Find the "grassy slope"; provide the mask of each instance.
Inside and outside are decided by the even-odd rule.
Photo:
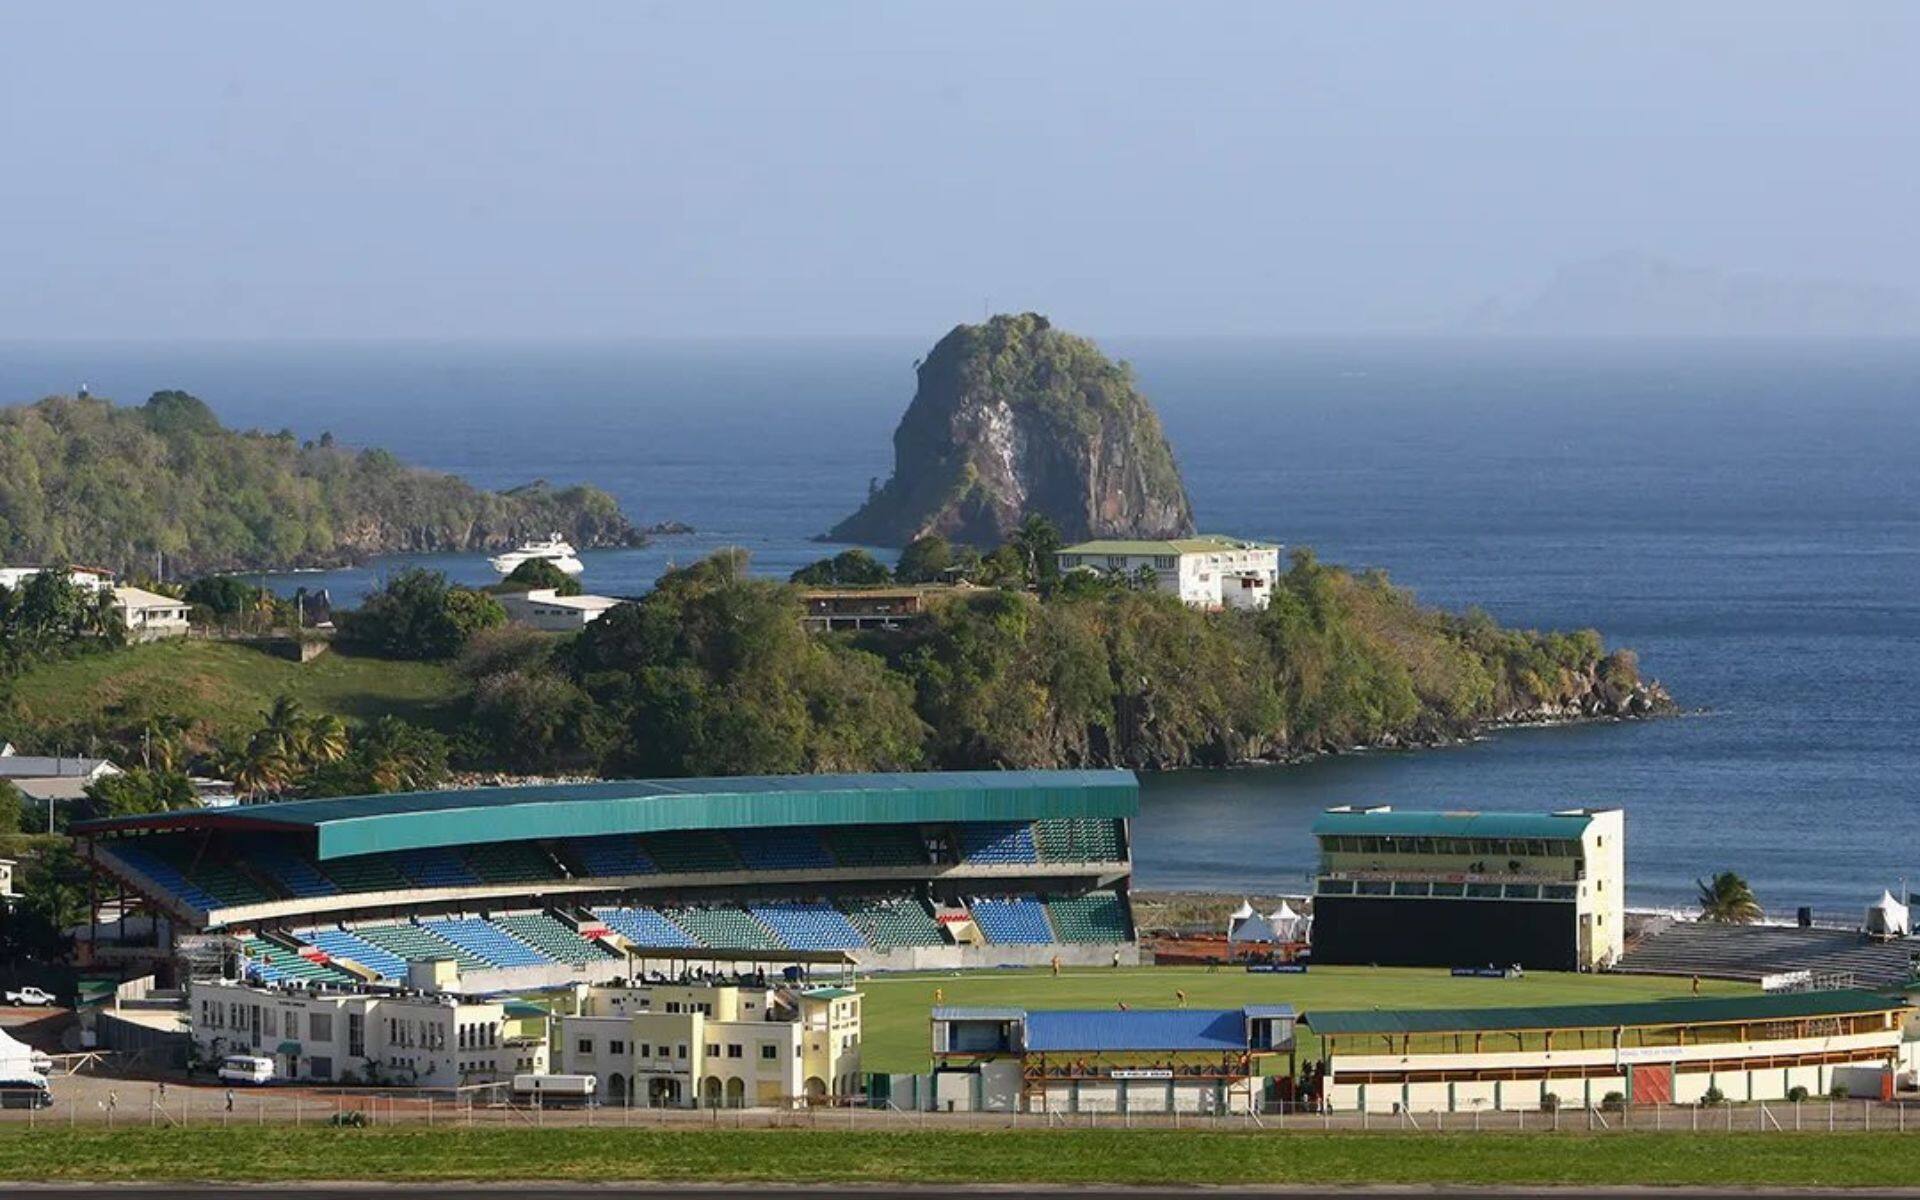
[[[312,1128],[25,1130],[17,1126],[0,1133],[0,1179],[371,1180],[493,1179],[890,1181],[1209,1183],[1595,1184],[1828,1186],[1907,1185],[1920,1175],[1920,1138],[1886,1134],[1402,1134],[1222,1133],[1120,1130],[953,1132],[662,1131],[609,1129],[343,1130]]]
[[[354,723],[392,714],[420,724],[442,724],[449,698],[458,689],[445,665],[354,657],[331,651],[306,664],[297,664],[242,645],[175,639],[33,667],[17,680],[12,689],[22,723],[47,732],[93,728],[133,729],[151,716],[174,715],[204,722],[215,736],[237,736],[257,726],[260,713],[280,694],[292,695],[311,713],[334,713]]]
[[[867,997],[863,1013],[863,1069],[907,1073],[927,1069],[928,1015],[937,988],[947,1004],[1007,1004],[1038,1008],[1113,1008],[1124,999],[1132,1008],[1174,1007],[1176,990],[1185,990],[1190,1007],[1228,1008],[1250,1003],[1290,1003],[1300,1010],[1387,1007],[1468,1007],[1634,1001],[1690,995],[1687,980],[1629,976],[1535,973],[1519,980],[1455,979],[1442,970],[1324,967],[1303,975],[1255,975],[1224,969],[1214,974],[1197,967],[1068,970],[1055,980],[1048,971],[991,971],[876,978],[860,984]],[[1721,994],[1752,990],[1743,985],[1703,980],[1702,994]]]

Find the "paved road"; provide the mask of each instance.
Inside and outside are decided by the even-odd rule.
[[[729,1200],[752,1197],[756,1200],[929,1200],[933,1197],[1045,1197],[1049,1200],[1087,1200],[1119,1197],[1125,1200],[1190,1200],[1198,1195],[1213,1200],[1353,1200],[1357,1197],[1464,1196],[1552,1196],[1559,1200],[1622,1200],[1629,1197],[1657,1197],[1661,1200],[1719,1200],[1760,1196],[1843,1196],[1850,1200],[1915,1200],[1920,1188],[1887,1190],[1753,1189],[1580,1188],[1576,1189],[1443,1187],[1439,1188],[1223,1188],[1031,1187],[1018,1185],[921,1187],[890,1185],[786,1186],[769,1184],[659,1185],[501,1182],[497,1184],[396,1184],[358,1183],[237,1186],[59,1185],[27,1184],[9,1185],[11,1194],[22,1196],[110,1195],[117,1200],[257,1200],[266,1189],[301,1200],[411,1200],[416,1197],[438,1200],[501,1200],[502,1195],[546,1194],[591,1200],[632,1197],[636,1200]]]

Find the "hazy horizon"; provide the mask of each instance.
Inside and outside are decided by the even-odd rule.
[[[267,8],[109,4],[15,12],[0,27],[0,268],[0,339],[122,342],[931,338],[986,311],[1035,310],[1096,337],[1299,337],[1618,327],[1643,306],[1669,329],[1920,331],[1911,281],[1920,277],[1920,135],[1909,73],[1920,50],[1920,10],[1908,5],[1628,4],[1578,10],[1486,1],[1442,7],[984,4],[956,10],[848,2],[831,7],[610,5],[554,11],[467,5],[336,5],[298,21]],[[1640,276],[1565,295],[1568,270],[1612,260],[1655,264]]]

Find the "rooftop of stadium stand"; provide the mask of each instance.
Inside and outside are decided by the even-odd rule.
[[[476,788],[304,800],[102,819],[74,824],[75,834],[91,835],[215,829],[313,834],[318,859],[484,842],[703,829],[1001,821],[1080,817],[1132,817],[1138,810],[1138,781],[1130,771],[1116,770],[952,772],[622,780],[574,784]]]
[[[1048,1010],[1001,1007],[936,1007],[932,1012],[933,1021],[1025,1022],[1024,1048],[1030,1052],[1196,1052],[1246,1049],[1248,1018],[1291,1018],[1294,1010],[1287,1005],[1262,1005],[1236,1009]]]
[[[1914,1007],[1911,1001],[1899,996],[1857,988],[1828,991],[1781,993],[1626,1003],[1473,1009],[1363,1010],[1308,1011],[1301,1020],[1318,1035],[1376,1034],[1381,1035],[1494,1032],[1509,1033],[1572,1029],[1604,1029],[1789,1020],[1873,1013]]]
[[[1345,806],[1326,810],[1314,819],[1310,832],[1315,836],[1342,835],[1524,839],[1559,839],[1580,837],[1595,815],[1604,810],[1574,809],[1550,813],[1396,810],[1388,806]]]

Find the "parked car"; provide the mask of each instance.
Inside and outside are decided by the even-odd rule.
[[[55,1003],[56,999],[54,994],[38,987],[27,986],[18,990],[4,992],[4,998],[7,1004],[23,1006],[47,1006]]]

